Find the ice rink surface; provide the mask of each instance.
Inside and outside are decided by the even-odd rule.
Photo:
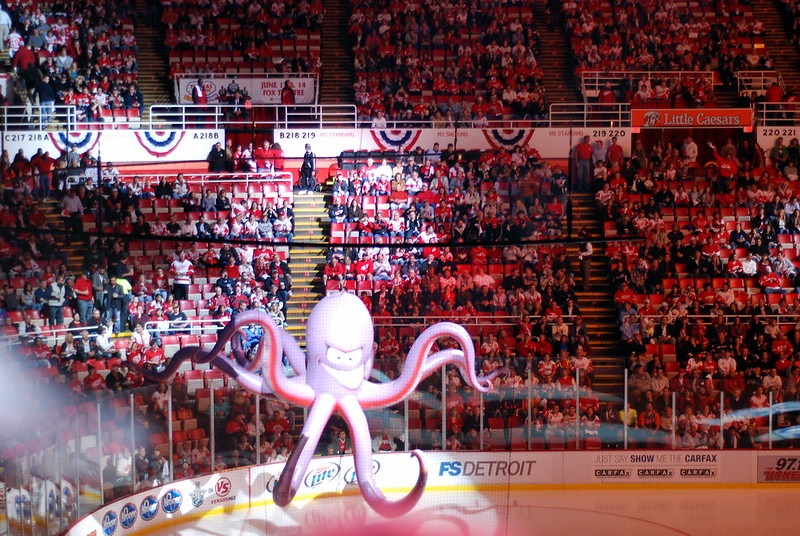
[[[796,534],[800,523],[800,486],[790,484],[780,488],[624,489],[529,491],[511,491],[504,489],[489,491],[440,491],[428,488],[419,504],[407,515],[395,520],[382,519],[368,507],[358,493],[323,497],[308,501],[296,501],[283,510],[271,505],[256,505],[248,509],[214,513],[177,524],[150,527],[135,534],[166,534],[222,536],[246,535],[373,536],[462,536],[630,535],[657,536],[680,535],[715,536]]]

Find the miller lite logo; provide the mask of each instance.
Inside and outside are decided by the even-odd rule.
[[[643,119],[643,126],[648,127],[653,127],[659,125],[661,122],[661,113],[659,112],[652,111],[644,114]]]
[[[133,503],[126,503],[122,508],[119,515],[119,520],[120,524],[124,529],[128,529],[132,527],[135,523],[137,519],[138,515],[138,511],[136,507]]]
[[[118,519],[116,514],[112,511],[107,511],[102,520],[102,527],[104,536],[109,536],[113,535],[117,528]]]
[[[149,495],[143,499],[140,506],[140,510],[141,516],[144,521],[150,521],[157,515],[159,507],[159,503],[157,499],[153,495]]]
[[[169,489],[166,493],[161,500],[161,506],[164,511],[169,514],[172,514],[178,511],[182,503],[182,495],[178,490],[174,489]]]
[[[227,496],[230,492],[232,488],[231,481],[226,477],[222,477],[216,482],[214,490],[217,496],[222,497]]]
[[[305,487],[312,488],[318,486],[337,477],[341,469],[338,464],[331,462],[310,471],[307,474],[304,480]]]

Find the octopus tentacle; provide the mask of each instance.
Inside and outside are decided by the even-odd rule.
[[[319,395],[309,413],[299,439],[286,463],[273,492],[273,497],[276,504],[280,506],[285,506],[289,504],[302,484],[304,476],[311,458],[315,451],[325,426],[336,405],[335,399],[329,395]]]
[[[423,379],[443,366],[452,363],[456,364],[465,380],[480,392],[487,393],[492,389],[492,379],[500,372],[496,371],[492,375],[478,377],[475,370],[476,366],[476,359],[474,343],[466,329],[459,325],[448,322],[444,322],[431,327],[438,327],[440,332],[445,330],[444,334],[456,340],[461,347],[461,351],[455,350],[444,350],[437,353],[427,359],[423,370]]]
[[[268,326],[267,322],[274,324],[267,313],[259,310],[252,310],[238,314],[221,330],[217,334],[217,341],[210,351],[197,346],[185,347],[175,353],[164,371],[157,373],[148,370],[129,361],[131,365],[141,372],[144,377],[150,380],[161,382],[168,381],[179,369],[181,364],[188,360],[198,363],[210,363],[221,354],[224,355],[225,346],[244,325],[251,323],[255,323],[264,327]],[[265,343],[263,337],[260,346]]]
[[[352,436],[355,468],[358,483],[365,500],[370,506],[374,510],[384,517],[398,517],[410,511],[419,501],[424,491],[427,481],[427,470],[420,451],[416,450],[410,454],[418,460],[419,466],[419,473],[417,480],[409,493],[402,498],[395,501],[390,501],[377,486],[373,472],[372,461],[371,439],[366,416],[355,398],[348,397],[340,401],[340,407],[351,431]]]
[[[493,381],[497,376],[508,373],[508,368],[501,368],[485,375],[477,376],[475,372],[475,360],[474,355],[470,358],[466,353],[459,350],[448,349],[435,353],[426,361],[425,368],[423,372],[423,378],[440,369],[447,364],[455,364],[458,368],[464,378],[477,390],[481,392],[486,393],[491,390]]]
[[[215,367],[234,379],[249,392],[261,395],[269,395],[273,393],[269,386],[262,376],[249,370],[235,361],[224,358],[217,357],[211,362]]]
[[[477,376],[475,371],[476,361],[474,344],[468,333],[462,326],[449,322],[443,322],[428,327],[417,338],[409,351],[402,371],[398,379],[387,384],[365,384],[359,394],[359,400],[364,410],[387,406],[398,402],[404,398],[425,378],[446,364],[455,363],[460,369],[465,380],[479,391],[485,393],[492,389],[492,379],[498,375],[499,370],[488,376]],[[460,344],[462,350],[447,349],[428,355],[436,340],[443,337],[451,337]]]
[[[398,517],[405,514],[414,508],[420,499],[425,489],[428,473],[422,457],[422,452],[418,450],[414,450],[410,454],[418,460],[419,466],[419,475],[412,489],[407,495],[400,499],[395,501],[391,501],[387,499],[376,485],[373,479],[362,482],[362,476],[358,474],[358,470],[359,464],[356,457],[356,468],[359,485],[365,500],[373,510],[385,517]],[[371,456],[366,456],[370,462],[371,466]],[[371,476],[371,467],[369,473]]]

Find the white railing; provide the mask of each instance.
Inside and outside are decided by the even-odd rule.
[[[189,186],[199,185],[203,191],[208,187],[214,187],[238,185],[242,185],[246,188],[252,184],[258,184],[273,183],[277,185],[277,193],[291,192],[293,185],[293,176],[291,172],[277,171],[275,172],[240,173],[184,173],[183,176]],[[147,172],[138,172],[134,169],[119,174],[122,182],[128,184],[137,176],[148,181],[155,186],[162,178],[171,183],[176,178],[177,172],[154,174]]]
[[[101,110],[98,119],[85,121],[80,107],[61,105],[53,106],[51,110],[34,103],[0,108],[0,123],[4,132],[15,131],[65,131],[70,132],[88,130],[126,129],[145,130],[229,128],[247,129],[280,128],[304,128],[319,129],[327,127],[344,128],[356,128],[360,125],[355,105],[253,105],[247,109],[249,115],[238,117],[232,113],[235,106],[226,104],[209,105],[203,108],[193,105],[178,105],[162,104],[149,106],[149,116],[145,120],[138,112],[125,110]]]
[[[766,91],[773,83],[777,83],[781,88],[785,88],[785,84],[780,71],[740,71],[736,73],[738,96],[749,97],[751,93],[755,91],[759,95],[763,95]]]
[[[787,128],[774,132],[775,136],[784,136],[788,139],[799,136],[797,126],[800,121],[800,103],[787,102],[775,103],[765,103],[756,103],[754,107],[754,113],[756,125],[762,127],[785,127]]]
[[[97,335],[94,331],[94,327],[87,327],[85,326],[73,328],[67,327],[60,329],[51,329],[42,325],[38,325],[39,331],[35,331],[13,335],[0,335],[0,346],[16,346],[30,342],[37,337],[41,337],[44,343],[49,347],[53,347],[64,342],[65,336],[68,333],[78,336],[83,330],[88,330],[90,339],[94,339]],[[76,342],[79,340],[79,336],[75,338]]]
[[[46,108],[34,103],[4,107],[0,107],[0,118],[2,122],[3,131],[16,130],[42,131],[51,130],[63,130],[72,131],[96,128],[100,128],[102,124],[91,123],[79,120],[78,107],[60,105]]]
[[[245,108],[246,113],[241,116],[233,116],[232,111],[238,107],[228,104],[182,105],[158,104],[150,106],[148,120],[143,127],[151,130],[168,129],[225,128],[253,129],[258,128],[299,128],[320,129],[326,127],[349,128],[357,128],[359,124],[356,106],[351,104],[331,105],[275,105],[253,104]]]
[[[631,123],[630,104],[626,103],[614,104],[582,103],[561,103],[550,105],[548,128],[565,127],[600,127],[612,130],[605,134],[597,134],[601,137],[607,137],[614,136],[613,129],[630,127]]]
[[[670,88],[687,77],[693,80],[703,77],[709,85],[714,86],[714,73],[710,71],[626,71],[622,72],[594,71],[587,71],[580,74],[581,93],[585,99],[596,98],[608,82],[614,88],[618,88],[624,81],[628,81],[631,88],[635,92],[638,86],[637,82],[645,78],[652,83],[665,78]]]

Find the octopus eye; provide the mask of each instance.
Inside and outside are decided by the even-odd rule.
[[[327,351],[327,360],[331,363],[339,363],[343,361],[343,352],[338,349],[333,347],[329,347]]]
[[[362,349],[358,348],[349,352],[345,352],[333,347],[328,347],[326,358],[329,363],[344,367],[357,365],[361,362],[362,356]]]

